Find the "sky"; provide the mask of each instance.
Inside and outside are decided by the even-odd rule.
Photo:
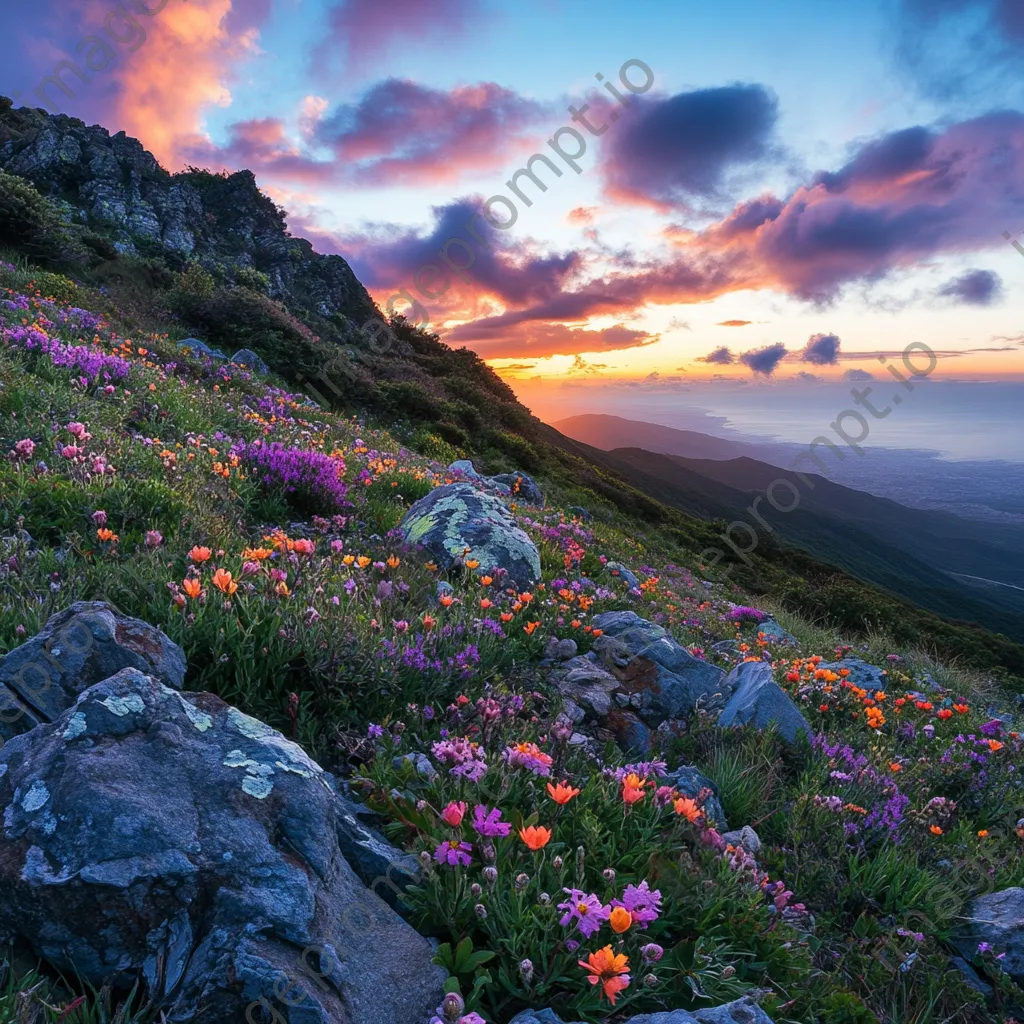
[[[685,387],[743,381],[760,386],[866,380],[901,364],[914,373],[935,356],[934,376],[962,380],[1024,380],[1024,4],[1019,0],[670,0],[616,4],[577,0],[390,0],[39,0],[0,9],[5,46],[0,93],[136,136],[172,171],[190,165],[254,171],[262,188],[289,211],[290,230],[347,259],[375,298],[486,358],[528,403],[570,383],[593,399],[631,382]],[[64,60],[66,93],[43,81]]]

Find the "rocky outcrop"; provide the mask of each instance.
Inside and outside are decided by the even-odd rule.
[[[635,589],[639,587],[640,583],[639,579],[627,567],[616,561],[609,561],[605,566],[606,571],[615,579],[623,581],[629,589]]]
[[[450,463],[448,470],[458,478],[471,482],[483,490],[491,490],[504,497],[509,497],[517,501],[539,506],[544,504],[543,493],[534,480],[527,474],[521,471],[488,476],[480,474],[475,468],[471,460],[463,459]]]
[[[718,719],[719,727],[748,726],[762,730],[774,725],[785,740],[793,743],[802,735],[811,738],[811,729],[798,707],[775,681],[771,665],[762,661],[748,661],[740,664],[731,672],[725,684],[731,694]]]
[[[979,943],[987,943],[995,954],[1006,953],[1000,964],[1001,968],[1014,979],[1017,984],[1024,986],[1024,887],[1014,887],[980,896],[970,901],[962,914],[966,922],[965,931],[955,940],[963,956],[969,958],[977,955]]]
[[[0,938],[16,938],[57,968],[97,986],[109,979],[126,986],[141,976],[169,1024],[211,1024],[269,1017],[295,1024],[421,1024],[438,1003],[445,972],[431,965],[432,948],[361,882],[342,854],[339,832],[360,838],[328,775],[294,743],[209,694],[184,694],[130,667],[88,689],[58,718],[12,740],[0,752],[0,892]]]
[[[443,568],[449,568],[468,559],[478,562],[480,572],[502,571],[520,587],[531,586],[540,580],[541,572],[539,552],[531,539],[514,521],[507,507],[498,498],[485,493],[469,483],[456,483],[440,486],[411,506],[399,527],[408,543],[423,546]]]
[[[226,270],[228,274],[256,268],[270,280],[270,297],[328,316],[340,314],[361,324],[376,313],[373,301],[341,256],[316,254],[308,241],[289,236],[283,211],[258,189],[253,173],[245,169],[230,175],[184,172],[173,175],[164,170],[138,140],[77,119],[30,108],[6,109],[0,104],[0,169],[30,180],[44,195],[60,198],[68,208],[68,220],[98,227],[123,254],[160,247],[173,265],[194,258],[212,270]]]
[[[751,998],[743,998],[718,1007],[698,1009],[694,1011],[678,1010],[633,1016],[624,1020],[621,1024],[772,1024],[771,1020]],[[553,1010],[545,1008],[541,1010],[526,1010],[514,1017],[510,1024],[565,1024]]]
[[[183,650],[159,630],[141,621],[124,615],[106,602],[77,602],[49,619],[39,634],[6,655],[0,662],[0,737],[6,740],[43,722],[52,722],[68,708],[84,690],[126,668],[137,669],[178,690],[182,685],[187,667]]]

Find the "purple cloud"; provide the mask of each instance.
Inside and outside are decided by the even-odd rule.
[[[770,376],[787,353],[786,346],[780,342],[741,354],[739,360],[756,374]]]
[[[735,358],[727,346],[720,346],[704,357],[698,357],[696,361],[710,364],[723,365],[731,364],[735,362]]]
[[[819,333],[811,336],[799,356],[800,361],[817,365],[833,365],[838,362],[840,343],[839,337],[833,334]]]
[[[938,294],[943,297],[951,298],[968,305],[985,306],[992,305],[1002,297],[1002,280],[996,272],[985,270],[971,270],[948,282],[940,288]]]

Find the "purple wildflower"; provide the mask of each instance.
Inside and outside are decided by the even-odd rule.
[[[465,842],[456,842],[444,841],[438,845],[432,858],[439,864],[446,864],[450,866],[469,866],[471,862],[470,853],[472,848],[470,844]]]
[[[566,888],[562,890],[569,896],[568,900],[558,905],[558,909],[566,912],[559,922],[562,927],[575,923],[583,936],[588,939],[600,929],[602,922],[608,920],[611,908],[602,904],[596,894],[585,894],[582,890]]]
[[[489,809],[484,805],[478,805],[474,807],[472,824],[475,831],[482,836],[489,837],[504,837],[509,835],[511,830],[511,824],[501,821],[501,812],[499,808]]]

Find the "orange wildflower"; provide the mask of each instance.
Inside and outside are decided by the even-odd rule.
[[[270,557],[272,553],[272,549],[265,548],[261,547],[257,548],[250,548],[248,547],[243,550],[241,558],[244,560],[263,561]]]
[[[489,586],[493,581],[493,577],[488,575],[480,576],[479,582],[484,586]]]
[[[636,774],[630,773],[623,780],[622,798],[625,803],[631,805],[644,798],[645,793],[645,784]]]
[[[346,555],[342,558],[343,565],[350,566],[355,563],[355,556],[350,554]]]
[[[1001,741],[993,739],[988,740],[988,746],[991,752],[996,752],[1002,749],[1004,745]]]
[[[702,815],[701,810],[696,801],[689,797],[685,796],[680,796],[673,800],[673,807],[677,815],[684,816],[692,823],[696,822]]]
[[[519,830],[519,835],[530,850],[537,852],[549,843],[552,834],[550,830],[542,826],[529,826]]]
[[[632,917],[629,911],[622,907],[616,907],[610,912],[609,923],[613,931],[618,934],[628,931],[632,924]]]
[[[502,612],[500,615],[501,621],[504,623],[508,623],[513,619],[514,615],[508,612]]]
[[[532,635],[533,632],[541,625],[540,621],[531,621],[526,624],[523,628],[527,635]]]
[[[988,829],[982,829],[977,832],[977,836],[983,838],[988,837],[990,833]]]
[[[580,790],[569,786],[564,779],[562,782],[556,785],[548,783],[546,787],[548,793],[553,800],[560,805],[564,805],[580,793]]]
[[[234,581],[231,573],[223,568],[218,568],[215,572],[212,580],[213,584],[227,596],[233,595],[238,590],[238,584]]]
[[[390,568],[394,569],[400,566],[401,562],[400,558],[394,555],[390,555],[386,563]]]
[[[943,834],[943,831],[941,827],[934,824],[930,826],[930,832],[934,835],[939,836]]]
[[[479,605],[482,609],[487,610],[492,606],[492,602],[488,598],[484,598],[479,601]]]
[[[184,580],[182,585],[185,592],[189,597],[195,599],[199,597],[201,592],[201,585],[199,579],[189,578]]]
[[[359,556],[356,561],[359,568],[362,569],[366,568],[371,562],[370,558],[366,556]]]
[[[438,598],[439,602],[442,606],[446,608],[451,606],[454,602],[454,598],[452,595],[445,593]]]
[[[425,629],[429,632],[437,622],[431,615],[425,613],[422,618],[422,622]]]
[[[615,954],[610,944],[595,952],[589,954],[586,961],[579,960],[578,964],[589,973],[588,981],[593,985],[600,985],[604,994],[613,1006],[619,992],[628,987],[630,980],[628,973],[629,967],[628,957],[624,954]]]
[[[119,540],[118,535],[108,528],[99,528],[97,531],[97,536],[100,541],[105,542]]]
[[[202,563],[208,561],[212,555],[210,548],[196,545],[188,553],[191,560],[196,563]]]
[[[480,563],[477,559],[466,559],[464,564],[468,569],[473,570],[479,567]]]

